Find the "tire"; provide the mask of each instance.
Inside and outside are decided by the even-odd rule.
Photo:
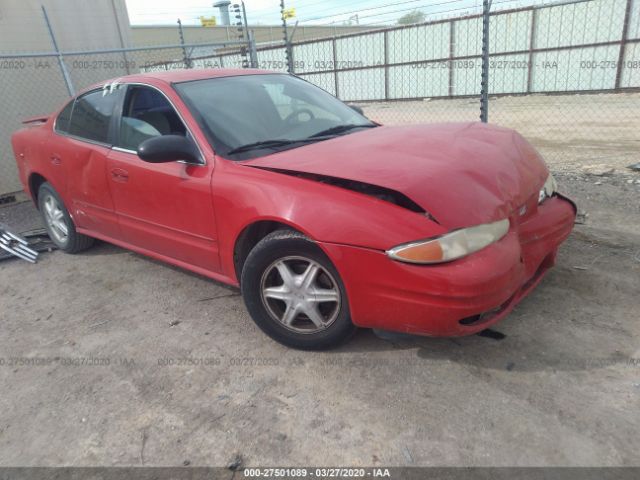
[[[337,346],[351,337],[356,330],[351,320],[347,295],[342,280],[331,261],[314,242],[299,232],[288,230],[277,230],[264,237],[250,252],[243,266],[241,277],[241,289],[245,304],[252,318],[261,330],[278,342],[292,348],[304,350],[324,350]]]
[[[77,233],[75,225],[60,196],[48,182],[44,182],[40,187],[38,191],[38,206],[48,233],[51,239],[59,249],[67,253],[74,254],[85,250],[92,246],[94,242],[93,238]]]

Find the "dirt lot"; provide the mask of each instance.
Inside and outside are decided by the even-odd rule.
[[[266,338],[251,321],[236,290],[103,243],[83,254],[70,256],[57,252],[43,254],[37,266],[16,260],[0,262],[0,390],[0,465],[226,465],[239,455],[246,465],[640,465],[640,323],[640,174],[619,166],[614,174],[599,176],[552,161],[560,185],[589,215],[561,249],[557,265],[532,295],[495,329],[506,336],[501,340],[478,336],[454,339],[384,336],[363,330],[346,346],[327,353],[305,353],[287,349]],[[0,209],[0,220],[22,231],[38,223],[28,203]]]
[[[640,93],[619,94],[567,95],[536,95],[490,98],[489,107],[490,122],[518,130],[539,149],[556,171],[569,171],[591,167],[602,167],[615,168],[624,171],[624,167],[633,161],[639,161],[640,135]],[[377,103],[362,104],[368,116],[385,124],[396,124],[447,121],[477,121],[479,114],[479,98]]]

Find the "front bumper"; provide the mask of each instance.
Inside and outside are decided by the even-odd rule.
[[[433,336],[459,336],[473,334],[501,320],[538,284],[548,269],[554,265],[559,245],[567,238],[573,227],[576,212],[575,205],[566,198],[555,196],[538,206],[535,214],[521,219],[517,214],[512,218],[509,232],[501,240],[478,252],[458,260],[438,265],[412,265],[391,260],[384,252],[357,247],[324,243],[320,245],[333,260],[340,273],[346,288],[353,322],[359,326]]]

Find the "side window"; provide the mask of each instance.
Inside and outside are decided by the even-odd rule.
[[[87,94],[77,99],[74,106],[69,127],[69,134],[101,143],[108,143],[109,137],[109,128],[111,120],[118,97],[116,94],[109,93],[105,90],[99,90]]]
[[[69,122],[71,117],[71,114],[75,98],[69,102],[59,114],[55,122],[55,131],[62,133],[68,133],[69,126]]]
[[[163,94],[153,88],[141,86],[131,86],[128,91],[125,100],[118,137],[117,146],[130,150],[137,150],[140,143],[152,137],[166,135],[179,135],[186,136],[187,131],[178,114]]]

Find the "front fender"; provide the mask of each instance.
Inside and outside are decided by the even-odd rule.
[[[218,224],[221,260],[225,273],[233,277],[235,273],[233,254],[236,239],[247,226],[259,221],[275,221],[291,226],[318,242],[357,246],[384,251],[398,244],[418,239],[431,237],[445,233],[445,229],[423,214],[414,212],[368,195],[311,180],[221,160],[217,164],[212,180],[212,192]]]

